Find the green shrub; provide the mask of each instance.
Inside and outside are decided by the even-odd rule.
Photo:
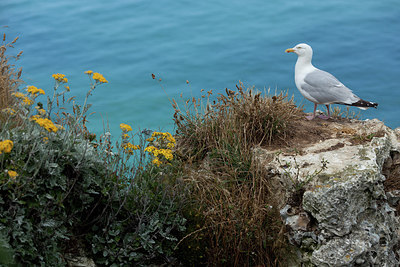
[[[115,264],[119,266],[127,266],[133,263],[140,265],[159,264],[167,263],[171,264],[176,262],[174,255],[174,248],[179,240],[180,233],[185,231],[186,219],[181,215],[182,204],[184,200],[178,184],[174,184],[170,176],[162,173],[169,173],[168,166],[158,167],[150,163],[144,171],[135,176],[135,182],[128,187],[124,195],[120,197],[120,201],[110,204],[108,214],[92,227],[90,233],[87,237],[87,241],[91,243],[93,253],[97,263],[107,265]],[[121,206],[121,198],[125,205]]]
[[[112,189],[112,182],[107,179],[103,164],[86,140],[74,139],[68,148],[59,140],[50,138],[47,144],[43,143],[43,137],[39,130],[35,129],[24,131],[14,128],[9,133],[10,139],[14,140],[14,147],[12,152],[8,155],[3,156],[3,168],[10,172],[11,168],[19,174],[16,178],[11,178],[5,171],[0,174],[1,179],[0,222],[1,231],[9,237],[9,242],[16,252],[17,259],[22,263],[40,265],[44,264],[57,265],[62,265],[62,244],[74,237],[74,231],[90,221],[94,215],[92,209],[100,202],[107,198],[107,191]]]
[[[47,111],[40,102],[33,108],[36,98],[45,91],[32,86],[27,87],[27,93],[14,92],[15,104],[1,111],[8,115],[0,123],[0,233],[4,236],[4,240],[12,248],[16,262],[31,266],[65,266],[71,255],[85,255],[94,258],[97,264],[108,266],[118,266],[172,263],[176,261],[173,250],[185,229],[186,220],[182,215],[181,210],[184,193],[174,173],[169,171],[173,158],[172,151],[175,141],[169,133],[153,133],[151,137],[141,133],[130,135],[131,127],[122,127],[121,142],[114,145],[111,140],[111,134],[107,132],[97,139],[93,134],[89,133],[85,125],[89,105],[87,99],[97,86],[108,81],[100,74],[88,71],[92,84],[83,105],[76,104],[73,98],[66,100],[66,96],[70,89],[66,84],[69,80],[62,74],[54,74],[55,85],[53,96],[47,98]],[[72,115],[63,106],[72,102]],[[138,141],[140,145],[133,145],[134,141]]]

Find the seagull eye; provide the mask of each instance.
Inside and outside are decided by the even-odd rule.
[[[298,46],[297,49],[302,49],[302,47]]]

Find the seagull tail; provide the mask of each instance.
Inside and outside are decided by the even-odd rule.
[[[346,105],[358,107],[359,108],[365,110],[371,107],[376,108],[377,108],[378,104],[378,103],[371,102],[360,99],[359,101],[358,99],[358,101],[351,104],[348,104]]]

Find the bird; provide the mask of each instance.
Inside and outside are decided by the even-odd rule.
[[[318,105],[325,105],[327,109],[327,116],[323,115],[319,115],[318,117],[325,120],[330,119],[330,113],[329,104],[339,104],[357,107],[364,110],[372,107],[376,108],[378,104],[373,102],[365,101],[356,95],[336,78],[331,74],[325,71],[319,69],[313,66],[312,62],[313,51],[310,45],[301,42],[294,47],[285,50],[286,54],[292,52],[298,55],[298,58],[295,67],[295,82],[296,86],[302,95],[308,100],[314,103],[314,110],[313,115],[305,117],[309,120],[313,120],[316,116],[315,114]]]

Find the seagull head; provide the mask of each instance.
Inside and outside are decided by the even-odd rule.
[[[313,52],[312,48],[308,44],[302,43],[298,44],[295,47],[291,48],[285,50],[286,53],[290,53],[291,52],[295,53],[300,57],[312,57]]]

